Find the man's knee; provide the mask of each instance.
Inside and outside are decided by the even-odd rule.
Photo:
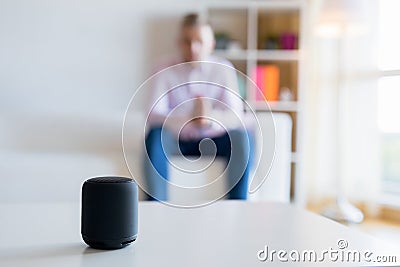
[[[158,127],[154,127],[150,129],[146,137],[146,139],[152,139],[158,137],[160,137],[162,132],[162,127],[160,127],[156,126]]]
[[[231,141],[232,145],[236,145],[242,146],[246,148],[250,148],[251,142],[251,135],[248,131],[240,129],[233,129],[228,132],[229,137]]]
[[[158,142],[162,140],[165,141],[163,140],[169,141],[172,137],[172,136],[169,130],[160,126],[156,126],[151,128],[146,136],[146,144],[156,142],[154,141]]]

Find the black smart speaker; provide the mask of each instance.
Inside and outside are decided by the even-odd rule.
[[[138,231],[138,186],[132,179],[123,177],[97,177],[86,180],[82,187],[81,231],[82,237],[86,244],[93,248],[100,249],[118,249],[126,246],[136,240]]]

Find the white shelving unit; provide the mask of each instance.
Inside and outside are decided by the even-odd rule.
[[[256,65],[271,64],[278,66],[280,71],[279,83],[281,88],[286,87],[290,89],[293,96],[292,101],[274,101],[268,102],[270,110],[265,108],[265,104],[256,101],[256,92],[247,88],[246,97],[252,108],[258,112],[283,112],[289,114],[292,118],[293,122],[292,145],[292,199],[297,202],[301,202],[302,194],[297,184],[301,184],[301,154],[302,122],[302,110],[304,90],[303,82],[304,64],[302,58],[305,21],[306,1],[300,0],[265,0],[234,3],[230,2],[208,6],[205,13],[216,34],[222,34],[236,43],[235,48],[217,49],[215,55],[226,58],[232,62],[237,69],[251,77]],[[288,31],[297,37],[297,45],[292,49],[272,49],[264,45],[269,37],[278,36]]]

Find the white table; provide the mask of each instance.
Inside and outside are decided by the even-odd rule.
[[[260,203],[237,201],[221,201],[209,206],[195,209],[177,209],[153,202],[144,202],[139,204],[139,233],[137,241],[124,249],[111,251],[93,250],[84,244],[80,236],[80,203],[52,204],[0,204],[0,266],[38,266],[42,267],[51,266],[138,266],[142,267],[155,266],[262,266],[289,265],[294,263],[287,254],[288,262],[282,262],[275,257],[273,262],[268,259],[264,262],[259,260],[257,254],[267,245],[270,250],[284,250],[288,251],[296,250],[302,253],[306,250],[315,250],[320,256],[324,249],[338,249],[337,240],[342,239],[348,241],[348,250],[370,251],[377,255],[395,255],[399,265],[400,257],[395,248],[366,235],[319,216],[287,204],[271,203]],[[338,265],[326,259],[321,266]],[[315,265],[308,262],[302,262],[301,266]],[[365,264],[351,262],[351,267]],[[379,265],[371,261],[370,265]]]

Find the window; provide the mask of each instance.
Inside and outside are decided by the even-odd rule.
[[[398,25],[400,25],[400,17],[398,13],[400,9],[400,1],[396,0],[380,0],[379,35],[379,66],[381,75],[379,80],[378,93],[378,123],[381,135],[382,153],[382,165],[383,189],[385,193],[400,193],[400,36],[398,33]]]

